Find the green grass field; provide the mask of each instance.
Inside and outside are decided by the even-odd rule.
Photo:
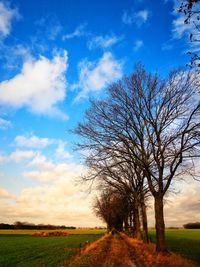
[[[167,245],[169,250],[178,254],[179,254],[184,257],[197,262],[200,264],[200,230],[186,229],[174,229],[176,230],[167,229],[166,232]],[[156,239],[155,234],[155,230],[150,230],[149,233],[152,242],[155,242]]]
[[[1,230],[0,233],[0,266],[7,267],[15,266],[20,267],[41,267],[50,267],[59,266],[63,264],[67,264],[79,251],[80,247],[84,245],[86,241],[92,242],[99,238],[103,231],[93,230],[73,230],[73,234],[68,236],[52,237],[41,237],[31,236],[30,234],[36,231],[29,231],[23,230],[19,231]]]
[[[50,267],[59,266],[63,264],[67,264],[79,251],[80,247],[82,247],[86,241],[92,242],[98,239],[106,230],[78,229],[75,230],[65,230],[72,235],[64,237],[65,236],[55,237],[39,237],[31,236],[31,234],[37,231],[31,230],[0,230],[0,266],[7,267],[33,267]],[[184,257],[200,263],[200,230],[185,230],[181,229],[179,230],[166,230],[166,234],[168,249],[183,256]],[[155,242],[155,230],[150,230],[150,237],[152,242]]]

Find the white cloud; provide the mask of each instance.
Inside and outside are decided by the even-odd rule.
[[[63,28],[60,22],[57,17],[53,14],[49,14],[44,16],[35,22],[35,24],[37,27],[37,36],[38,34],[40,39],[44,37],[49,39],[50,40],[55,40],[61,33],[63,29]]]
[[[17,150],[13,152],[7,157],[7,160],[16,161],[14,162],[19,162],[23,160],[33,158],[33,157],[35,154],[35,152],[30,150],[29,152],[29,150],[27,151],[21,150]]]
[[[142,24],[146,23],[149,18],[150,14],[150,12],[146,9],[142,10],[141,10],[137,12],[129,11],[131,12],[127,11],[124,11],[122,17],[122,22],[125,24],[131,25],[132,24],[136,24],[139,28]]]
[[[23,174],[26,178],[34,180],[35,186],[23,188],[19,193],[14,196],[4,188],[0,189],[0,221],[12,223],[17,220],[28,221],[35,223],[46,223],[71,225],[80,226],[94,226],[103,224],[92,214],[92,201],[95,193],[88,195],[80,183],[74,184],[78,177],[87,174],[87,169],[82,165],[74,163],[56,163],[50,160],[42,154],[37,153],[28,165],[28,170],[26,164],[24,167],[25,170]],[[198,182],[194,183],[191,179],[191,183],[185,184],[181,183],[182,189],[180,193],[176,194],[170,194],[167,198],[164,210],[166,226],[181,226],[189,221],[193,222],[199,220],[199,205],[200,201],[199,192],[200,187]],[[148,209],[149,226],[154,226],[154,213],[153,209]],[[178,180],[178,185],[173,185],[180,189],[180,184]]]
[[[60,160],[66,160],[72,158],[72,155],[65,149],[66,145],[66,142],[62,141],[64,140],[58,139],[43,138],[30,134],[25,135],[27,136],[22,135],[16,136],[14,142],[15,146],[25,148],[30,148],[34,149],[41,150],[45,148],[50,145],[56,145],[57,147],[55,148],[54,155],[55,159]],[[37,154],[37,156],[31,164],[34,165],[38,162],[42,162],[41,161],[45,162],[46,160],[46,158],[40,154]]]
[[[81,165],[80,165],[73,163],[67,163],[69,164],[63,163],[52,163],[54,162],[48,160],[45,156],[41,154],[37,154],[30,163],[29,166],[32,170],[25,171],[23,174],[24,177],[26,177],[40,181],[47,182],[55,180],[64,179],[64,177],[71,177],[70,179],[73,177],[79,176],[81,172],[83,173],[85,172],[85,168]]]
[[[7,202],[7,200],[11,194],[4,189],[0,190],[0,197],[2,197],[2,201],[0,203],[0,220],[4,222],[12,222],[18,220],[29,221],[36,223],[46,223],[71,225],[80,226],[94,226],[103,224],[92,214],[91,203],[93,195],[88,196],[88,194],[83,191],[84,189],[81,185],[75,184],[75,179],[87,171],[85,167],[76,163],[70,164],[54,163],[50,161],[42,154],[37,154],[28,166],[33,170],[25,170],[24,175],[28,178],[41,182],[33,187],[29,187],[23,188],[15,198],[15,201]]]
[[[173,20],[172,25],[172,30],[173,38],[175,39],[179,39],[183,37],[183,35],[188,34],[188,32],[192,30],[192,24],[185,24],[184,22],[184,18],[185,20],[184,16],[181,16],[177,17],[177,18]]]
[[[166,227],[181,227],[185,224],[189,222],[194,222],[199,221],[200,215],[200,211],[199,207],[200,203],[200,195],[199,197],[200,184],[191,179],[189,183],[189,180],[187,183],[182,181],[174,184],[174,187],[178,189],[175,194],[169,192],[165,199],[164,211],[165,217],[165,223]],[[153,204],[153,199],[151,199],[149,207],[151,206],[151,209],[148,209],[149,226],[153,228],[155,224]]]
[[[3,163],[13,161],[18,163],[24,160],[30,159],[34,157],[35,156],[35,152],[31,150],[18,150],[18,149],[14,151],[9,154],[2,154],[1,152],[0,157],[0,162],[5,162]]]
[[[53,142],[53,141],[47,138],[40,138],[34,135],[27,136],[19,135],[21,136],[16,136],[15,141],[15,145],[19,147],[36,148],[42,149],[44,148]]]
[[[185,185],[185,186],[179,193],[175,195],[171,195],[167,200],[167,202],[165,206],[165,215],[168,227],[169,226],[181,226],[189,222],[194,222],[199,221],[200,215],[200,208],[199,210],[200,203],[200,199],[199,192],[200,188],[198,183],[192,182],[189,184]],[[174,215],[174,210],[176,214],[176,216],[174,216]]]
[[[190,34],[192,33],[194,39],[198,39],[198,31],[196,27],[196,23],[195,22],[196,16],[192,17],[190,23],[185,23],[185,19],[188,17],[183,13],[185,12],[179,12],[180,4],[178,1],[174,1],[173,12],[174,18],[172,22],[172,26],[171,30],[172,34],[171,38],[165,43],[163,45],[163,50],[169,50],[176,46],[182,47],[184,51],[184,53],[188,52],[188,51],[196,53],[200,51],[200,46],[199,42],[195,42],[195,41],[191,42],[190,39]],[[198,11],[198,5],[197,3],[195,4],[194,2],[193,8],[193,12]]]
[[[6,42],[0,42],[0,58],[4,60],[4,63],[2,67],[7,71],[11,69],[11,70],[15,69],[18,71],[21,67],[25,60],[26,61],[30,61],[32,58],[32,56],[30,50],[31,48],[27,46],[21,45],[23,44],[19,44],[13,45],[15,44],[10,45],[5,43]]]
[[[72,156],[69,152],[65,150],[66,143],[62,141],[60,141],[55,151],[55,154],[56,158],[60,159],[61,160],[66,160],[70,158],[72,158]]]
[[[0,129],[3,129],[4,130],[10,127],[11,126],[11,122],[2,118],[0,118]]]
[[[112,46],[121,40],[122,38],[112,34],[112,35],[99,36],[95,36],[91,38],[88,42],[88,44],[87,44],[89,49],[91,50],[97,48],[101,48],[103,49],[108,48]]]
[[[12,199],[15,197],[13,195],[6,190],[2,188],[0,188],[0,199]]]
[[[62,38],[63,40],[72,39],[72,38],[84,36],[86,33],[85,29],[87,25],[88,24],[84,23],[82,24],[81,24],[78,26],[76,28],[72,33],[64,35]]]
[[[29,164],[30,167],[35,167],[36,169],[44,171],[44,170],[47,171],[52,172],[50,171],[54,168],[54,164],[52,162],[48,161],[46,157],[43,155],[39,153],[37,153],[37,154]]]
[[[96,92],[101,90],[103,89],[109,84],[121,78],[123,73],[122,72],[122,62],[117,60],[113,57],[112,53],[108,52],[105,52],[98,62],[92,62],[85,60],[81,61],[79,64],[79,79],[78,83],[73,85],[72,88],[77,88],[81,89],[75,100],[79,100],[79,99],[87,97],[88,94],[92,92]]]
[[[67,180],[65,175],[65,179],[58,180],[51,184],[46,184],[39,186],[26,188],[21,191],[15,202],[11,203],[6,203],[6,199],[0,202],[0,220],[4,222],[8,222],[12,223],[17,220],[33,222],[34,223],[45,223],[70,225],[81,226],[95,226],[102,225],[98,218],[92,213],[91,204],[93,196],[92,195],[88,195],[80,191],[81,188],[75,186],[72,179],[68,176]]]
[[[66,89],[67,81],[66,83],[65,73],[67,69],[67,53],[68,52],[64,51],[63,56],[59,55],[55,55],[52,60],[42,56],[37,60],[29,60],[24,63],[21,73],[9,80],[4,81],[0,83],[0,104],[10,106],[17,109],[18,108],[27,107],[32,113],[53,116],[58,116],[66,120],[66,115],[57,107],[58,103],[64,100],[66,93]]]
[[[142,10],[140,11],[135,14],[136,18],[136,22],[138,25],[142,25],[144,23],[148,20],[150,14],[148,10]]]
[[[137,40],[136,42],[135,40],[134,47],[133,48],[135,52],[139,50],[144,44],[142,40]]]
[[[17,10],[18,9],[13,9],[9,7],[9,6],[2,2],[0,2],[0,37],[5,37],[9,35],[11,30],[11,24],[13,19],[15,18],[19,18],[19,14]]]

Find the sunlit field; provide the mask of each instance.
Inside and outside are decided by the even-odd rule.
[[[9,235],[13,234],[18,235],[30,235],[37,232],[51,232],[56,230],[26,230],[20,229],[20,230],[0,229],[0,235],[4,234]],[[89,234],[93,234],[97,235],[105,233],[107,231],[104,229],[88,229],[82,228],[80,229],[70,229],[62,230],[62,232],[65,232],[71,234],[84,234],[82,235]]]
[[[167,229],[166,231],[166,235],[167,245],[169,250],[181,255],[182,256],[188,259],[190,259],[199,263],[200,265],[200,229]],[[155,242],[156,239],[155,234],[155,230],[151,230],[149,231],[150,237],[152,242]]]
[[[37,266],[37,267],[44,266],[58,266],[63,264],[67,264],[80,250],[86,242],[91,242],[96,240],[100,237],[103,232],[103,230],[78,229],[76,230],[65,231],[71,234],[69,236],[49,237],[42,237],[32,236],[31,234],[35,232],[34,230],[0,230],[0,266],[8,267],[15,266],[22,267],[22,266],[26,267]]]
[[[32,236],[32,234],[38,231],[32,230],[0,230],[0,266],[8,267],[13,266],[25,267],[28,266],[59,266],[63,264],[67,265],[79,252],[86,242],[92,242],[98,239],[107,230],[99,229],[69,229],[63,231],[70,234],[69,236],[49,237],[40,237]],[[167,243],[169,250],[178,254],[186,258],[200,263],[200,230],[180,229],[171,230],[167,229],[166,232]],[[155,243],[155,230],[151,229],[149,232],[151,241]],[[43,230],[47,233],[51,231]]]

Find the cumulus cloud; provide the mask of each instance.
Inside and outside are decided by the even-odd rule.
[[[17,74],[16,76],[9,80],[4,81],[0,83],[0,104],[10,106],[17,109],[24,107],[28,108],[32,113],[53,116],[57,116],[66,119],[66,116],[58,107],[59,102],[63,101],[65,97],[66,93],[66,89],[67,81],[66,83],[65,73],[67,69],[67,53],[68,52],[64,51],[63,55],[55,55],[52,60],[42,56],[37,60],[29,60],[24,63],[21,73]]]
[[[51,139],[47,138],[41,138],[34,135],[22,136],[24,135],[19,135],[18,137],[17,135],[14,141],[16,146],[20,147],[35,148],[43,149],[44,148],[53,142]]]
[[[10,193],[5,189],[4,188],[0,188],[0,199],[13,199],[14,197],[14,195]]]
[[[62,37],[63,40],[72,39],[72,38],[84,36],[86,34],[86,30],[85,30],[87,25],[88,24],[85,23],[81,24],[75,28],[75,30],[71,33],[67,34]]]
[[[136,53],[144,44],[142,40],[136,40],[134,44],[134,47],[133,48]]]
[[[0,118],[0,129],[3,129],[4,130],[10,127],[11,126],[11,122],[2,118]]]
[[[87,97],[89,93],[99,91],[106,87],[108,84],[113,82],[122,77],[122,62],[115,59],[111,52],[105,52],[98,62],[91,62],[87,60],[84,60],[79,63],[79,79],[78,83],[72,86],[73,88],[77,88],[81,89],[75,100],[79,100],[79,99]]]
[[[43,170],[47,171],[52,172],[50,171],[54,168],[54,164],[50,161],[48,161],[46,157],[42,154],[41,153],[37,153],[37,154],[29,164],[30,167],[33,167],[39,170],[45,171]]]
[[[172,225],[173,226],[181,226],[189,222],[194,222],[199,221],[200,215],[200,209],[199,211],[200,201],[199,192],[200,188],[198,184],[195,185],[193,182],[191,185],[187,185],[181,192],[174,196],[170,196],[167,203],[165,207],[165,211],[166,219],[168,226]],[[175,210],[175,215],[174,213]]]
[[[88,195],[80,183],[75,183],[80,175],[87,175],[87,169],[82,165],[74,163],[69,163],[54,162],[42,154],[37,153],[30,162],[28,166],[26,164],[23,175],[28,179],[34,180],[35,186],[23,188],[19,193],[14,196],[7,190],[2,188],[0,191],[0,220],[4,222],[12,222],[17,220],[28,221],[35,223],[46,223],[71,225],[80,226],[94,226],[103,224],[92,214],[91,206],[95,193]],[[171,194],[166,198],[164,210],[166,226],[181,226],[190,221],[198,221],[200,216],[199,207],[200,200],[199,193],[200,188],[198,182],[184,183],[179,194]],[[154,212],[152,207],[148,212],[149,226],[154,226]],[[179,182],[175,187],[180,188]]]
[[[0,154],[0,162],[5,162],[3,163],[13,161],[19,163],[19,162],[24,160],[33,158],[35,154],[35,152],[31,150],[16,150],[14,151],[9,154]]]
[[[0,220],[4,222],[12,222],[18,220],[30,221],[36,223],[46,223],[71,225],[80,226],[94,226],[103,224],[92,214],[91,205],[93,195],[88,195],[80,184],[75,183],[76,178],[86,173],[87,171],[85,167],[79,164],[69,164],[57,163],[50,161],[42,154],[37,154],[29,165],[30,170],[26,169],[25,176],[39,182],[40,183],[33,187],[27,187],[21,190],[18,195],[16,195],[15,201],[9,202],[7,200],[10,193],[4,190],[0,191],[0,196],[2,196],[2,200],[0,203]]]
[[[19,18],[19,14],[17,10],[18,9],[13,9],[8,6],[8,5],[3,2],[0,2],[0,37],[5,37],[9,35],[10,34],[12,21],[15,18]]]
[[[150,16],[150,12],[146,9],[142,10],[141,10],[137,12],[133,12],[133,10],[129,11],[124,11],[122,17],[122,21],[123,23],[128,25],[135,24],[139,27],[145,23],[146,23]]]
[[[72,177],[80,175],[80,173],[84,174],[85,170],[85,169],[82,165],[78,165],[73,163],[52,163],[54,162],[48,160],[45,156],[41,154],[37,154],[35,158],[30,162],[29,167],[32,169],[24,172],[22,176],[45,182],[47,182],[60,179],[61,178],[68,177]],[[65,155],[68,156],[70,155]]]
[[[186,182],[178,183],[177,183],[175,187],[179,189],[177,193],[168,195],[165,199],[164,211],[165,217],[165,223],[167,227],[181,227],[185,224],[189,222],[194,222],[199,221],[200,215],[200,208],[199,210],[200,202],[200,198],[199,193],[200,187],[199,183],[194,181],[195,180],[191,180],[191,182],[185,183]],[[154,226],[155,225],[153,205],[153,201],[152,199],[151,204],[152,208],[148,210],[149,226]]]
[[[118,36],[111,34],[113,35],[109,35],[101,36],[102,35],[92,37],[88,42],[87,44],[89,49],[91,50],[96,48],[100,48],[104,49],[108,48],[112,46],[118,42],[123,38],[121,37],[116,37]]]
[[[4,222],[8,222],[12,223],[17,220],[25,221],[29,221],[35,223],[44,223],[59,224],[81,226],[89,226],[87,227],[102,225],[102,223],[94,215],[91,210],[92,195],[88,195],[80,191],[80,187],[75,187],[72,180],[63,179],[51,184],[46,184],[39,186],[26,188],[21,191],[19,195],[16,199],[14,203],[10,203],[2,200],[0,203],[0,220]]]
[[[19,162],[23,160],[33,158],[34,154],[35,155],[34,151],[28,150],[27,151],[21,150],[17,150],[13,152],[7,157],[7,160],[16,161],[14,162]]]

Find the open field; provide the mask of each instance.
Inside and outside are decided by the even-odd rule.
[[[167,245],[169,250],[179,254],[184,257],[190,259],[199,263],[200,265],[200,229],[167,229],[166,232]],[[152,242],[155,242],[156,239],[155,234],[155,230],[151,230],[149,231],[150,237]]]
[[[66,232],[70,234],[84,234],[82,235],[89,234],[94,234],[96,235],[103,234],[107,231],[104,229],[86,229],[82,228],[80,229],[69,229],[63,230],[61,231]],[[0,229],[0,235],[4,234],[11,235],[9,234],[20,235],[31,235],[36,232],[42,232],[40,231],[47,232],[51,232],[56,230],[20,230]]]
[[[80,248],[82,248],[87,241],[92,242],[98,239],[106,230],[86,229],[64,230],[72,235],[67,236],[52,237],[38,237],[30,235],[37,231],[31,230],[0,230],[0,266],[8,267],[15,266],[19,267],[36,266],[38,267],[43,266],[48,266],[52,267],[57,266],[68,266],[69,262],[73,261],[74,257],[80,252]],[[169,250],[178,254],[184,257],[200,263],[200,230],[186,230],[182,229],[180,230],[166,230],[167,243]],[[101,259],[103,254],[107,255],[107,259],[109,262],[109,256],[106,251],[107,251],[106,246],[100,246],[95,253],[95,257],[90,258],[88,253],[83,255],[80,260],[82,261],[87,255],[87,260],[94,261],[98,255]],[[150,230],[151,241],[155,242],[155,230]],[[118,245],[114,251],[118,251],[117,248],[126,245],[117,243]],[[112,244],[116,243],[115,239]],[[142,247],[143,251],[146,247]],[[116,256],[113,260],[117,260]],[[104,256],[102,260],[105,260]]]
[[[8,267],[15,266],[19,267],[36,266],[38,267],[43,266],[58,266],[62,264],[66,264],[78,253],[80,249],[87,241],[91,242],[96,240],[100,237],[100,233],[96,230],[84,230],[81,235],[80,230],[75,233],[76,230],[74,230],[73,235],[56,237],[38,237],[29,235],[35,231],[31,231],[21,230],[16,232],[12,231],[2,230],[0,237],[0,266]]]

